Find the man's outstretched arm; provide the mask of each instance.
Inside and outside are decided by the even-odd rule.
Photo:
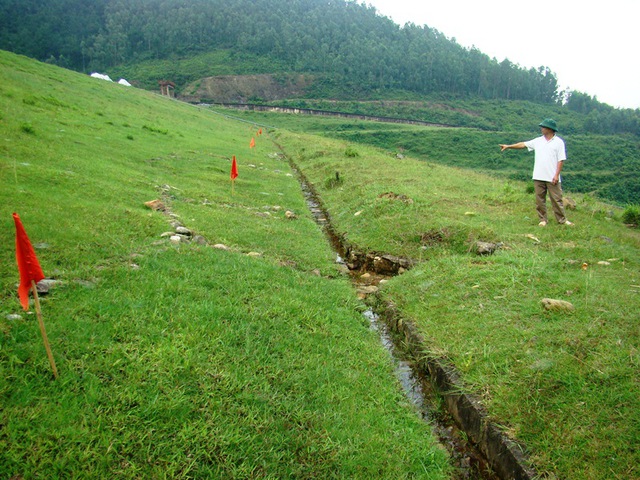
[[[499,146],[501,147],[501,151],[503,151],[507,149],[522,149],[526,148],[526,146],[524,142],[519,142],[517,143],[508,145],[504,144],[500,144]]]

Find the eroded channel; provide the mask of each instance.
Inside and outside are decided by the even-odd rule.
[[[416,365],[409,351],[403,347],[403,338],[392,330],[372,308],[363,312],[371,328],[379,334],[380,342],[389,354],[394,366],[396,376],[403,389],[404,393],[422,417],[432,428],[436,436],[449,453],[454,470],[453,480],[479,479],[484,480],[497,480],[501,478],[492,469],[484,456],[468,439],[466,435],[447,412],[443,400],[436,390],[428,373]],[[317,223],[322,229],[336,253],[336,260],[350,276],[360,298],[365,299],[377,292],[380,284],[410,267],[411,262],[391,256],[365,255],[350,251],[333,228],[328,215],[317,196],[304,176],[291,161],[291,166],[298,178],[308,207]]]

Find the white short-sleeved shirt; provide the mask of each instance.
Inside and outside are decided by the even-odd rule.
[[[557,170],[558,163],[566,160],[565,142],[555,134],[552,140],[548,140],[543,136],[524,142],[529,151],[533,150],[535,154],[533,175],[533,179],[543,181],[552,182]]]

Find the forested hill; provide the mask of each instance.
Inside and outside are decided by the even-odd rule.
[[[474,48],[468,50],[427,25],[398,25],[364,2],[342,0],[0,0],[0,48],[85,73],[96,71],[122,73],[135,72],[136,86],[155,89],[160,78],[175,81],[177,91],[202,78],[217,75],[278,74],[287,73],[311,75],[315,86],[307,94],[317,99],[329,98],[354,100],[406,98],[445,95],[449,98],[469,98],[495,100],[521,100],[564,107],[585,116],[585,130],[594,133],[640,135],[640,110],[614,109],[583,92],[559,92],[556,76],[546,67],[524,68],[507,60],[499,62]]]
[[[540,102],[555,102],[559,95],[556,77],[548,68],[524,69],[506,60],[500,63],[475,49],[466,49],[432,28],[410,24],[401,27],[369,6],[354,1],[332,0],[92,0],[0,0],[0,48],[80,71],[104,70],[119,64],[192,55],[202,52],[223,49],[270,58],[272,67],[279,71],[327,74],[335,81],[357,85],[362,89],[398,89],[424,94],[439,92],[478,96],[482,98],[519,99]]]

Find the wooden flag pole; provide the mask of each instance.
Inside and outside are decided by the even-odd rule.
[[[37,292],[37,288],[35,280],[31,280],[33,293],[38,321],[47,355],[55,377],[57,380],[58,376],[58,373],[55,362],[48,340],[40,306],[39,298]]]

